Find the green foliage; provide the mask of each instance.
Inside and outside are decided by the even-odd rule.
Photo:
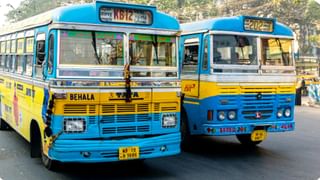
[[[306,16],[307,18],[312,21],[320,21],[320,3],[319,5],[316,1],[312,0],[310,1],[309,2],[307,7]]]
[[[54,8],[57,7],[57,4],[52,1],[42,0],[25,0],[23,1],[22,1],[18,8],[12,10],[6,15],[8,20],[11,22],[14,22],[25,19],[32,16],[36,15],[43,12]]]
[[[320,48],[320,35],[311,35],[313,36],[309,36],[309,41],[319,48]]]
[[[176,17],[182,22],[187,22],[210,18],[218,16],[249,15],[278,18],[277,20],[293,28],[297,33],[299,42],[304,54],[305,53],[310,52],[310,43],[304,43],[307,41],[317,42],[318,40],[313,37],[308,35],[316,26],[317,23],[320,28],[320,5],[314,0],[112,0],[117,2],[134,3],[140,4],[155,5],[159,10]],[[15,22],[51,9],[68,4],[91,2],[94,0],[55,0],[51,1],[43,0],[24,0],[19,7],[10,11],[7,15],[8,20],[11,22]]]

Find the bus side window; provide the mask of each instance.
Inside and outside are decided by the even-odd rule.
[[[202,66],[202,70],[206,71],[207,69],[208,71],[208,41],[206,38],[204,41],[203,59]]]
[[[5,65],[5,55],[1,54],[0,57],[0,62],[1,60],[0,64],[0,68],[2,71]]]
[[[8,55],[7,58],[8,56],[8,67],[9,65],[8,70],[10,72],[12,72],[14,68],[14,59],[12,55]]]
[[[48,74],[52,74],[53,70],[54,56],[54,36],[52,33],[49,38],[49,44],[48,59],[48,64],[47,66]]]
[[[44,33],[42,34],[38,34],[36,40],[36,56],[35,73],[35,77],[38,78],[43,78],[43,68],[45,57],[45,35]]]
[[[185,41],[184,47],[184,51],[182,69],[182,74],[197,74],[198,64],[199,58],[198,60],[199,48],[199,40],[198,38],[196,39],[190,39]],[[196,41],[194,40],[198,41],[195,43],[191,41]]]

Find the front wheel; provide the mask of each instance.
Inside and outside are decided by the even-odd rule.
[[[191,137],[189,129],[187,116],[185,111],[182,111],[181,114],[181,122],[180,126],[181,138],[181,148],[184,150],[189,150],[190,146]]]
[[[254,147],[262,142],[263,141],[252,141],[251,136],[251,134],[240,134],[236,135],[236,136],[238,140],[239,140],[241,144],[249,147]]]
[[[58,164],[58,162],[49,158],[49,157],[42,152],[41,159],[41,160],[43,164],[48,170],[52,170],[53,171],[57,170]]]

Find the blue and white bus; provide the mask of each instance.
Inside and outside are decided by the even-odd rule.
[[[247,145],[255,145],[266,139],[268,133],[291,131],[295,128],[294,115],[295,93],[295,68],[293,52],[293,43],[294,37],[291,29],[274,19],[244,16],[224,17],[184,24],[181,25],[183,33],[181,40],[182,87],[183,97],[183,107],[181,111],[182,123],[182,136],[185,141],[192,135],[204,135],[217,136],[236,135],[240,142]]]

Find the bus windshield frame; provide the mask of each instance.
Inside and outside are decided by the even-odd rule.
[[[260,36],[253,34],[232,33],[224,34],[212,33],[212,48],[210,49],[212,52],[211,61],[213,69],[213,73],[241,73],[252,73],[256,74],[260,73],[265,74],[286,74],[290,75],[295,73],[295,65],[293,51],[293,40],[291,37],[275,36]],[[270,50],[272,50],[273,54],[270,54]],[[276,60],[279,63],[275,63]]]
[[[130,63],[131,67],[132,77],[144,78],[146,77],[151,78],[155,77],[159,78],[178,78],[178,46],[177,35],[131,34],[128,32],[107,32],[84,30],[59,30],[58,60],[57,77],[64,78],[88,78],[123,78],[123,70],[125,65]],[[148,54],[153,60],[147,61],[142,59],[147,57]],[[134,50],[139,46],[144,48],[140,48],[139,52]],[[134,43],[135,49],[132,47]]]

